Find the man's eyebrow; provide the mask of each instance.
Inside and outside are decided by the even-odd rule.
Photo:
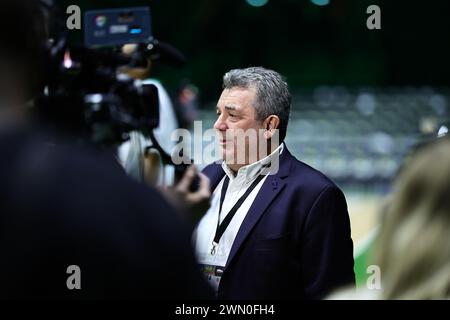
[[[225,109],[229,111],[238,111],[238,107],[237,106],[229,105],[225,105],[224,108]],[[216,111],[220,111],[220,107],[218,106],[216,106]]]
[[[230,105],[226,105],[225,108],[227,110],[231,110],[236,111],[238,108],[235,106]]]

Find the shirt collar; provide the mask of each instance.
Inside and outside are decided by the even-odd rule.
[[[274,157],[278,157],[283,152],[284,148],[284,142],[271,153],[271,154],[260,160],[251,164],[241,167],[238,171],[236,175],[234,173],[223,160],[222,167],[225,173],[231,181],[238,178],[243,180],[248,183],[254,180],[262,171],[264,167],[269,167]]]

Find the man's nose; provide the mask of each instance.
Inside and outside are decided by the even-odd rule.
[[[214,124],[214,129],[221,131],[223,131],[227,130],[227,126],[225,122],[223,120],[221,116],[220,115]]]

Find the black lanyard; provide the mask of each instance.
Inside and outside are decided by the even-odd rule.
[[[228,187],[229,181],[228,175],[224,180],[221,192],[219,212],[218,216],[218,220],[215,235],[212,244],[211,254],[214,255],[218,244],[223,234],[229,225],[235,214],[240,207],[249,195],[258,184],[265,176],[265,175],[260,174],[250,186],[246,191],[239,199],[229,212],[222,222],[220,224],[220,217],[225,196]]]

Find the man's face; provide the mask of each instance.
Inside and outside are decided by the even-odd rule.
[[[252,87],[246,88],[235,87],[230,89],[225,89],[220,96],[217,106],[217,119],[214,125],[218,135],[221,154],[223,159],[227,161],[231,169],[236,170],[243,165],[248,164],[252,162],[253,156],[249,156],[249,152],[253,152],[255,145],[259,145],[259,140],[263,138],[260,135],[260,129],[263,129],[263,121],[257,120],[256,111],[254,106],[256,94],[256,90]],[[245,132],[249,133],[253,131],[256,138],[257,142],[247,137],[242,140],[242,133]],[[243,164],[239,159],[245,159]],[[244,149],[242,143],[246,144]]]

